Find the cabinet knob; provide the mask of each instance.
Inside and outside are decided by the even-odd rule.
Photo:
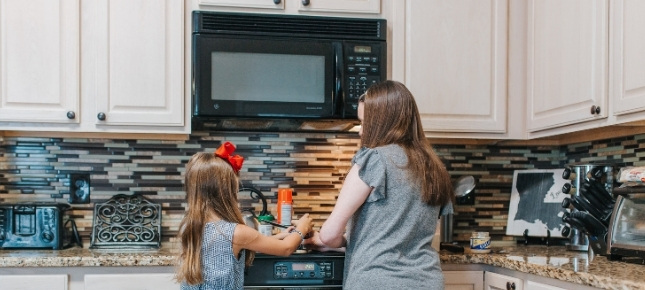
[[[106,119],[106,117],[105,113],[101,112],[97,115],[98,120],[103,121],[107,120]]]
[[[600,114],[601,112],[601,107],[599,106],[593,105],[590,110],[592,115],[596,114]]]
[[[71,120],[74,119],[75,119],[75,112],[73,111],[68,111],[66,114],[67,118]]]
[[[507,282],[506,285],[506,289],[509,290],[515,290],[516,288],[516,286],[514,282]]]
[[[274,4],[280,4],[281,2],[281,0],[274,0],[274,2],[273,0]]]
[[[310,1],[308,0],[303,0],[301,1],[303,6],[308,6],[310,3]]]

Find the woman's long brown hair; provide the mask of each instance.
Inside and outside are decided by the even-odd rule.
[[[201,248],[205,224],[209,221],[208,217],[214,214],[223,220],[240,224],[244,224],[241,212],[238,206],[237,196],[239,189],[238,176],[227,162],[211,153],[197,153],[191,157],[186,167],[185,180],[185,187],[187,202],[186,214],[180,224],[178,238],[181,244],[180,263],[177,273],[177,280],[193,285],[203,282],[201,262]],[[246,250],[246,264],[250,265],[254,257],[254,252]]]
[[[408,158],[407,166],[415,182],[421,183],[422,199],[425,203],[432,205],[445,205],[450,201],[454,202],[455,197],[449,174],[444,165],[425,136],[417,106],[412,93],[401,83],[389,80],[371,86],[359,101],[364,103],[364,111],[361,141],[363,147],[373,148],[391,144],[397,144],[403,147]]]

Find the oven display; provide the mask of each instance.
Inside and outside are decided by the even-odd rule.
[[[292,270],[297,271],[311,270],[311,271],[315,270],[315,264],[313,263],[293,263],[292,266]]]

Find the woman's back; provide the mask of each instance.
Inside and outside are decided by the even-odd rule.
[[[443,289],[443,275],[440,268],[439,257],[431,245],[437,224],[440,206],[431,206],[421,201],[420,184],[409,179],[405,166],[407,159],[404,149],[397,145],[388,145],[371,149],[361,149],[356,155],[353,161],[361,167],[359,174],[362,180],[374,188],[364,204],[354,215],[348,225],[348,238],[345,268],[345,277],[344,288],[349,289]]]

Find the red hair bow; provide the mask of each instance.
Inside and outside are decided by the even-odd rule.
[[[232,143],[227,141],[220,146],[215,152],[215,155],[223,159],[229,163],[232,167],[235,173],[239,173],[242,166],[244,160],[242,156],[238,155],[232,155],[236,148]]]

